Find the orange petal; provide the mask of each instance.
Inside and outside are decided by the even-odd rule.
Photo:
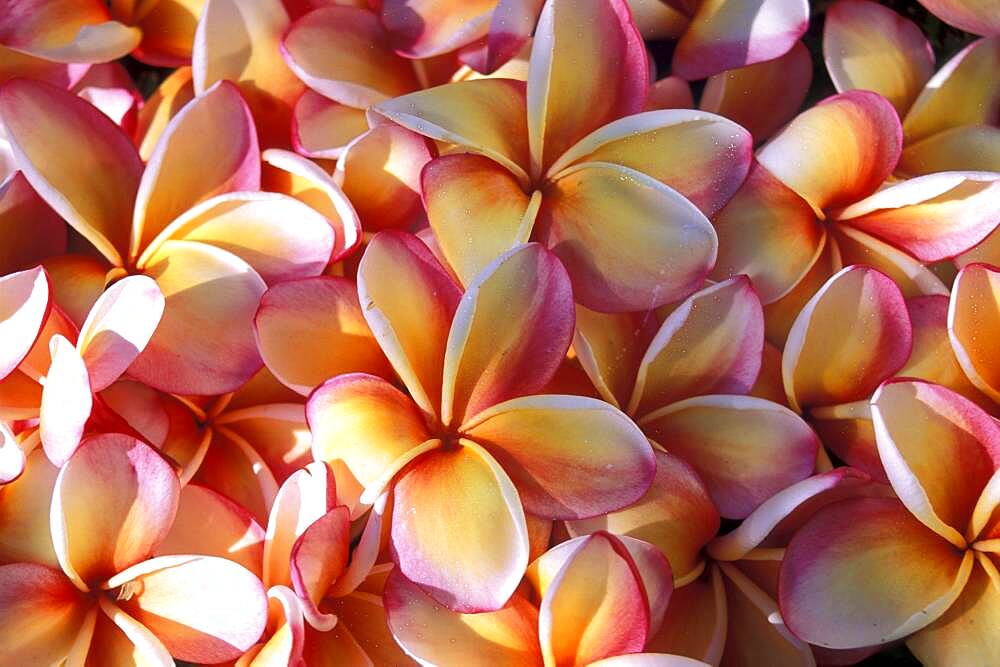
[[[91,309],[105,289],[107,280],[108,266],[104,259],[88,255],[66,254],[44,260],[43,265],[48,273],[52,284],[54,301],[76,328],[82,325]]]
[[[428,414],[436,414],[441,394],[441,376],[449,330],[461,293],[459,288],[444,270],[424,244],[415,237],[397,232],[381,232],[369,243],[358,269],[358,295],[365,317],[381,347],[418,405]]]
[[[564,358],[572,337],[574,314],[570,284],[565,270],[553,254],[537,243],[517,247],[498,258],[470,284],[455,312],[443,364],[444,375],[440,418],[444,424],[457,427],[487,408],[509,399],[537,392],[547,384]]]
[[[438,604],[418,587],[394,570],[387,580],[384,600],[390,628],[396,641],[411,655],[431,664],[466,663],[473,655],[484,664],[514,667],[522,665],[540,667],[541,661],[537,630],[538,611],[521,595],[515,593],[506,606],[497,611],[477,614],[464,614],[450,611]]]
[[[79,445],[86,424],[91,415],[93,403],[92,391],[88,376],[88,369],[76,348],[62,336],[57,334],[50,341],[52,360],[42,392],[40,408],[39,430],[43,447],[50,461],[60,467],[73,455]]]
[[[411,92],[419,87],[412,65],[393,51],[389,36],[372,11],[353,7],[328,6],[312,11],[294,22],[283,38],[281,48],[287,63],[300,79],[312,89],[330,99],[355,108],[364,109],[374,104]]]
[[[4,647],[4,658],[18,665],[60,664],[71,652],[78,635],[85,625],[92,603],[58,570],[33,563],[17,563],[0,566],[0,639]]]
[[[529,545],[524,515],[516,490],[508,476],[491,456],[474,443],[463,439],[457,448],[434,450],[413,461],[395,482],[391,543],[393,557],[402,573],[440,603],[454,611],[469,613],[498,610],[508,601],[523,576],[527,563]]]
[[[187,104],[169,121],[150,156],[140,184],[133,219],[131,254],[136,257],[172,222],[191,207],[216,195],[239,190],[257,190],[260,186],[260,155],[253,118],[237,87],[227,81],[215,86]],[[212,160],[202,159],[207,151],[214,155]]]
[[[174,661],[162,643],[145,627],[120,609],[107,597],[102,596],[97,599],[96,617],[89,640],[83,647],[86,653],[86,665],[132,665],[139,664],[160,667],[169,667]],[[77,649],[83,643],[78,640]]]
[[[16,172],[0,181],[0,275],[5,275],[34,264],[46,258],[65,253],[67,236],[65,223],[38,195],[21,172]]]
[[[603,530],[649,542],[659,548],[667,557],[677,578],[684,579],[697,572],[701,562],[701,549],[714,537],[719,525],[719,514],[709,496],[705,485],[692,467],[681,459],[661,451],[656,451],[657,471],[652,486],[640,500],[626,508],[601,517],[566,523],[571,535],[582,535]]]
[[[293,148],[300,154],[313,158],[337,159],[341,155],[349,143],[368,130],[365,111],[335,102],[311,90],[306,90],[296,103],[293,111],[291,132]]]
[[[757,160],[775,176],[812,205],[817,211],[852,203],[873,192],[894,170],[901,151],[902,137],[898,116],[889,102],[879,95],[868,91],[849,91],[826,99],[797,117],[757,153]]]
[[[386,612],[381,592],[382,586],[377,586],[378,594],[355,592],[345,597],[338,598],[330,602],[330,608],[336,613],[341,630],[359,647],[368,660],[365,664],[405,666],[415,664],[403,651],[394,640],[388,625]],[[328,655],[339,655],[339,652],[327,652]],[[317,655],[313,653],[308,657],[313,658]]]
[[[195,472],[183,471],[191,482],[208,488],[221,494],[249,511],[257,522],[262,525],[266,524],[268,512],[278,490],[278,486],[273,475],[260,455],[242,437],[220,425],[209,432],[211,439],[198,454],[192,463],[197,465]],[[168,438],[167,448],[172,444]]]
[[[167,76],[145,102],[138,115],[136,135],[140,155],[144,161],[148,161],[160,138],[174,115],[188,103],[195,96],[190,67],[180,67]]]
[[[683,298],[700,285],[714,263],[717,249],[717,238],[707,219],[693,204],[676,191],[645,174],[615,164],[595,162],[578,164],[564,171],[545,188],[537,225],[540,235],[565,264],[573,281],[574,296],[579,303],[594,310],[614,312],[646,310]]]
[[[973,559],[972,553],[962,554],[911,516],[899,501],[889,498],[866,498],[842,501],[824,508],[796,533],[787,550],[781,569],[779,587],[781,614],[786,624],[799,638],[822,647],[841,649],[883,644],[905,636],[925,626],[943,613],[959,595],[969,575]]]
[[[511,476],[526,510],[535,515],[556,519],[577,519],[594,516],[625,507],[639,499],[648,489],[654,478],[656,462],[646,437],[627,416],[602,401],[585,397],[552,395],[516,398],[497,405],[477,415],[472,423],[462,425],[462,432],[488,450]]]
[[[871,407],[879,453],[888,478],[904,504],[926,526],[961,548],[966,544],[963,537],[980,494],[1000,464],[1000,426],[986,413],[966,399],[942,387],[921,381],[896,380],[883,385],[872,398]],[[941,467],[941,460],[948,460],[955,468]]]
[[[146,348],[129,369],[132,376],[157,389],[177,393],[210,395],[235,390],[254,374],[262,364],[253,336],[253,317],[266,286],[258,274],[246,263],[231,253],[206,244],[190,241],[168,240],[159,247],[144,268],[144,273],[156,280],[166,300],[161,322]]]
[[[1000,401],[1000,367],[995,362],[988,345],[993,330],[1000,326],[1000,271],[991,266],[983,264],[971,264],[960,272],[953,287],[948,319],[948,328],[952,346],[958,362],[972,383],[995,402]]]
[[[143,38],[134,55],[139,60],[145,63],[162,67],[175,67],[189,64],[198,20],[204,5],[204,0],[160,0],[151,6],[143,4],[144,15],[136,22],[143,31]]]
[[[0,487],[0,563],[27,562],[46,565],[52,568],[59,568],[59,563],[53,548],[49,520],[49,510],[58,469],[50,463],[41,449],[37,448],[26,455],[24,471],[17,479]]]
[[[528,130],[531,150],[532,176],[539,176],[570,147],[590,132],[621,117],[640,112],[644,108],[648,82],[648,65],[643,43],[624,0],[584,1],[551,0],[544,5],[534,34],[527,90]]]
[[[112,20],[105,4],[96,0],[70,1],[64,0],[57,2],[20,2],[6,7],[0,24],[0,44],[48,60],[70,63],[101,63],[125,56],[138,45],[142,31]]]
[[[390,125],[376,127],[361,135],[348,146],[337,165],[338,174],[342,174],[344,192],[354,204],[365,229],[371,231],[393,228],[409,229],[424,218],[420,195],[421,190],[420,179],[421,170],[432,158],[426,139],[404,128]]]
[[[896,172],[912,175],[928,174],[943,171],[996,171],[1000,170],[1000,128],[982,125],[951,128],[909,144],[904,148]]]
[[[112,591],[117,588],[120,608],[153,633],[176,659],[192,662],[215,663],[236,659],[259,639],[264,629],[267,616],[267,600],[264,588],[256,576],[237,564],[221,558],[190,556],[160,556],[128,569],[111,579],[105,586]]]
[[[903,298],[897,286],[885,275],[864,266],[852,266],[844,269],[831,278],[804,307],[792,326],[784,352],[782,370],[789,403],[793,408],[844,403],[867,398],[878,385],[901,368],[910,354],[912,341],[911,327]]]
[[[175,471],[154,449],[131,437],[114,434],[95,436],[85,440],[75,454],[61,469],[54,488],[52,506],[52,540],[62,568],[79,586],[97,583],[148,557],[168,532],[176,512],[180,488]]]
[[[800,417],[781,405],[761,399],[744,396],[701,396],[682,401],[653,412],[640,421],[645,432],[656,441],[668,444],[671,452],[692,465],[704,481],[719,513],[728,518],[743,518],[768,498],[790,485],[806,478],[813,472],[819,443],[814,433]],[[782,466],[774,466],[773,462],[781,460]]]
[[[0,91],[0,114],[19,167],[37,192],[49,205],[113,264],[121,264],[128,249],[129,223],[143,166],[131,141],[110,119],[84,100],[44,83],[22,79],[6,83]],[[57,147],[60,154],[73,154],[73,160],[68,161],[51,154]]]
[[[247,510],[216,492],[194,484],[188,484],[181,490],[176,516],[170,530],[154,551],[155,556],[179,554],[196,554],[222,557],[234,561],[260,577],[263,561],[264,531]]]
[[[838,91],[859,89],[877,92],[889,100],[901,116],[907,112],[934,70],[934,53],[928,41],[917,25],[888,8],[868,0],[840,0],[829,8],[824,26],[823,43],[824,61]]]
[[[227,410],[215,418],[215,422],[248,442],[263,458],[279,483],[283,482],[288,476],[311,460],[311,439],[305,419],[304,406],[300,403],[274,403],[239,409],[232,409],[232,402]]]
[[[670,313],[651,342],[639,366],[634,389],[628,409],[630,414],[641,415],[679,400],[701,394],[744,394],[751,389],[759,373],[764,339],[764,320],[760,301],[745,275],[707,287],[691,296]]]
[[[51,293],[48,277],[45,270],[40,266],[35,268],[10,274],[0,277],[0,337],[5,341],[0,351],[0,378],[4,378],[15,370],[36,343],[44,323],[49,316]]]
[[[537,196],[532,198],[523,191],[513,174],[492,160],[473,154],[453,154],[438,158],[428,163],[421,176],[422,190],[428,218],[442,252],[464,285],[469,285],[493,260],[520,243],[527,242],[537,210]]]

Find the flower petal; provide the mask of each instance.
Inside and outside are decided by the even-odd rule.
[[[259,639],[264,629],[267,616],[267,600],[264,588],[254,574],[235,563],[221,558],[190,556],[161,556],[125,570],[108,582],[110,589],[122,586],[136,592],[133,597],[119,601],[118,606],[155,635],[175,658],[191,662],[216,663],[236,659]]]
[[[288,64],[298,77],[312,89],[330,99],[349,106],[364,109],[379,102],[411,92],[419,87],[412,67],[409,62],[394,52],[388,35],[373,11],[356,7],[326,6],[309,13],[294,22],[282,39],[282,52]]]
[[[253,118],[237,87],[228,81],[213,87],[184,106],[168,123],[150,156],[140,184],[133,219],[131,254],[136,257],[173,221],[193,206],[214,196],[240,190],[257,190],[260,186],[260,152]],[[213,156],[210,161],[203,158],[207,151]]]
[[[592,663],[590,663],[591,667],[702,667],[708,663],[683,656],[657,653],[636,653],[606,658]]]
[[[57,334],[50,341],[52,360],[42,392],[40,408],[39,430],[46,455],[53,464],[60,467],[73,455],[79,445],[87,422],[91,415],[93,404],[92,390],[88,377],[88,369],[76,348],[62,336]]]
[[[915,142],[908,143],[904,149],[896,171],[905,175],[919,175],[945,171],[961,171],[965,170],[988,171],[1000,171],[1000,128],[984,125],[973,125],[948,129]]]
[[[426,165],[421,174],[422,191],[429,221],[441,251],[462,282],[467,286],[495,259],[518,244],[527,242],[537,210],[537,196],[533,199],[523,191],[513,174],[492,160],[473,154],[454,154],[437,158]]]
[[[92,632],[81,652],[85,651],[87,664],[116,665],[150,665],[150,667],[168,667],[175,662],[165,647],[150,631],[116,606],[114,602],[102,596],[97,598],[95,609],[96,618],[92,628]],[[66,662],[72,664],[74,658],[70,657]]]
[[[51,289],[46,271],[41,266],[31,269],[0,276],[0,337],[4,342],[0,350],[0,378],[4,378],[15,370],[36,343],[44,323],[49,316],[51,301]]]
[[[541,245],[535,243],[517,247],[496,259],[470,283],[455,312],[443,364],[444,374],[440,416],[445,425],[458,426],[487,408],[509,399],[537,392],[549,382],[564,358],[572,338],[575,315],[569,278],[557,258]]]
[[[148,161],[163,133],[175,114],[195,97],[191,67],[180,67],[166,77],[149,97],[139,112],[136,131],[136,140],[140,155],[144,161]]]
[[[202,0],[160,0],[151,7],[143,6],[145,14],[137,20],[137,24],[143,31],[143,39],[133,55],[142,62],[163,67],[175,67],[189,64],[199,13],[203,6]]]
[[[905,297],[913,297],[925,295],[947,295],[948,289],[933,270],[908,253],[848,224],[832,226],[830,240],[837,248],[842,266],[864,264],[885,274],[895,282]]]
[[[255,318],[256,336],[261,355],[267,367],[284,384],[302,395],[307,395],[325,380],[349,372],[360,372],[391,378],[392,371],[367,325],[360,307],[354,283],[346,278],[319,276],[280,283],[270,288],[263,296]]]
[[[154,449],[135,439],[124,435],[97,435],[85,440],[74,455],[61,469],[54,488],[51,515],[53,543],[62,569],[79,585],[97,583],[148,557],[170,529],[177,509],[180,487],[175,471]]]
[[[657,321],[652,313],[599,313],[577,305],[576,312],[576,331],[573,343],[573,349],[581,365],[604,400],[619,408],[626,406],[632,394],[637,372],[646,348],[656,332]]]
[[[428,414],[436,414],[441,394],[441,373],[452,319],[461,297],[460,289],[421,241],[411,235],[395,232],[380,232],[369,243],[358,269],[358,295],[366,319],[376,339],[418,405]]]
[[[390,628],[396,641],[411,655],[429,664],[467,664],[472,659],[483,664],[512,667],[529,666],[540,667],[541,663],[537,631],[537,610],[523,597],[515,592],[508,604],[497,611],[477,614],[463,614],[451,611],[438,604],[418,587],[394,570],[387,580],[384,600]]]
[[[18,478],[0,487],[0,563],[30,562],[58,569],[59,563],[53,548],[49,523],[49,509],[58,469],[50,463],[41,449],[36,448],[25,456],[25,469]]]
[[[934,71],[934,53],[927,39],[917,25],[888,8],[868,0],[839,0],[828,9],[823,33],[823,53],[827,68],[838,91],[859,89],[877,92],[889,100],[901,116],[906,113]]]
[[[11,175],[0,178],[0,266],[0,275],[5,275],[37,263],[46,258],[66,253],[67,229],[65,223],[38,195],[21,172],[15,172]]]
[[[919,0],[922,5],[943,21],[960,29],[974,34],[989,35],[1000,34],[1000,21],[996,13],[995,8],[989,0]]]
[[[894,170],[902,148],[902,133],[896,112],[885,98],[869,91],[849,91],[828,98],[798,116],[757,153],[757,160],[775,176],[812,205],[817,211],[852,203],[872,193]]]
[[[990,334],[1000,323],[1000,270],[986,264],[970,264],[959,273],[954,283],[948,318],[948,328],[952,346],[958,362],[972,383],[995,402],[1000,401],[1000,365],[996,364],[988,345]]]
[[[788,52],[807,29],[809,17],[808,3],[801,0],[755,0],[751,2],[733,2],[729,0],[707,0],[698,4],[690,24],[679,41],[672,61],[673,73],[689,80],[702,79],[720,72],[776,58]]]
[[[506,604],[523,576],[527,563],[529,544],[524,514],[515,488],[506,474],[487,452],[468,440],[462,440],[457,448],[434,450],[413,461],[395,482],[391,543],[392,553],[401,573],[450,610],[468,613],[498,610]],[[461,512],[450,511],[455,507],[463,508]]]
[[[310,607],[310,612],[316,615],[320,614],[318,607],[330,587],[339,576],[347,565],[351,542],[350,527],[350,511],[344,506],[338,506],[312,523],[296,540],[290,554],[290,570],[292,583],[296,592]]]
[[[865,498],[842,501],[824,508],[796,533],[786,552],[780,573],[779,592],[782,617],[789,628],[801,639],[823,647],[841,649],[883,644],[905,636],[925,626],[943,613],[959,594],[969,575],[973,558],[970,552],[963,556],[952,545],[924,527],[897,500],[889,498]]]
[[[273,475],[260,455],[242,437],[222,426],[209,431],[210,441],[203,442],[201,450],[196,453],[191,465],[197,465],[196,471],[183,470],[182,474],[192,482],[217,492],[249,511],[256,521],[263,526],[266,522],[268,513],[277,492],[278,486]],[[167,440],[167,447],[171,446],[171,439]]]
[[[59,570],[33,563],[16,563],[0,566],[0,640],[3,644],[5,660],[27,665],[61,663],[69,654],[87,618],[91,603]]]
[[[704,215],[682,195],[650,177],[628,168],[608,163],[582,163],[567,169],[545,187],[537,224],[540,235],[566,266],[573,281],[574,295],[579,304],[594,310],[615,312],[646,310],[683,298],[699,287],[715,261],[717,246],[716,235]]]
[[[476,415],[474,422],[463,425],[462,432],[492,454],[511,477],[527,512],[547,518],[570,520],[594,516],[625,507],[639,499],[648,489],[655,475],[656,464],[651,447],[643,434],[625,414],[599,400],[577,396],[524,396],[504,402]]]
[[[0,114],[19,167],[39,195],[78,232],[91,243],[112,263],[121,264],[129,246],[129,223],[143,166],[131,140],[106,116],[86,101],[42,82],[20,79],[7,82],[0,91]],[[74,155],[72,160],[59,159],[59,155]]]
[[[30,1],[5,6],[0,26],[0,44],[48,60],[70,63],[97,63],[110,61],[126,55],[140,43],[141,31],[112,20],[104,3],[93,0],[74,2],[42,2]]]
[[[744,394],[753,387],[760,369],[764,339],[764,319],[761,305],[748,277],[740,276],[703,289],[691,296],[670,313],[652,341],[639,366],[633,394],[628,408],[629,414],[642,415],[682,399],[701,394]]]
[[[173,393],[211,395],[235,390],[260,369],[262,363],[253,337],[253,317],[266,286],[258,274],[245,262],[231,253],[206,244],[191,241],[171,240],[162,244],[145,265],[144,273],[155,279],[165,298],[164,312],[158,328],[144,350],[129,369],[129,374],[155,388]]]
[[[929,528],[957,545],[964,546],[964,535],[980,493],[1000,464],[1000,426],[985,412],[966,399],[949,390],[926,382],[896,380],[883,385],[872,398],[871,407],[879,453],[888,478],[900,499],[913,514]]]
[[[409,58],[426,58],[447,53],[485,36],[489,28],[492,11],[497,4],[496,0],[435,1],[423,0],[386,0],[380,3],[380,20],[392,36],[392,46],[401,54]]]
[[[350,142],[368,130],[365,111],[335,102],[311,90],[306,90],[296,103],[293,112],[291,129],[293,146],[297,152],[308,157],[334,159],[339,157]]]
[[[646,645],[646,650],[688,656],[692,659],[702,660],[710,664],[718,664],[722,657],[727,635],[727,603],[723,579],[716,565],[710,564],[705,573],[675,590],[668,607],[666,617],[659,632],[652,636]]]
[[[813,471],[819,443],[814,433],[800,417],[781,405],[752,396],[698,396],[676,403],[647,415],[640,422],[645,432],[657,442],[668,443],[671,452],[692,465],[704,481],[713,500],[721,515],[728,518],[744,518],[765,500],[788,486],[809,476]],[[773,461],[782,461],[779,467]]]
[[[783,375],[790,405],[794,408],[845,403],[866,398],[877,386],[903,366],[911,351],[912,339],[911,326],[903,297],[895,283],[883,274],[864,266],[852,266],[844,269],[832,277],[803,308],[790,330],[783,357]]]

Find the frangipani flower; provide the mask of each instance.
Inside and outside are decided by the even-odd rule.
[[[740,191],[713,221],[719,236],[719,259],[712,276],[718,279],[742,273],[749,275],[765,305],[769,305],[769,339],[782,343],[792,318],[823,282],[844,264],[867,263],[891,276],[908,296],[948,292],[943,283],[920,262],[931,262],[957,255],[978,243],[996,227],[1000,214],[996,193],[1000,188],[1000,174],[989,172],[941,172],[914,178],[878,189],[894,170],[901,150],[901,127],[891,103],[875,93],[855,90],[830,97],[797,117],[757,153],[757,162]]]
[[[0,569],[0,633],[6,658],[20,664],[84,663],[113,664],[126,659],[167,667],[175,659],[211,663],[235,659],[261,635],[266,617],[266,597],[258,577],[236,562],[215,556],[187,555],[151,556],[170,541],[181,495],[179,483],[173,469],[150,447],[128,436],[113,434],[89,438],[60,470],[22,478],[3,490],[4,531],[28,528],[23,544],[44,544],[43,534],[49,532],[48,512],[32,518],[35,525],[10,524],[10,512],[22,512],[8,494],[24,492],[34,508],[45,507],[51,496],[51,543],[40,549],[41,561],[10,562],[6,548]],[[248,528],[235,511],[223,504],[223,511],[235,518],[237,538]],[[187,515],[187,520],[206,520],[205,512]],[[49,466],[41,456],[30,465]],[[41,495],[49,481],[50,496]]]
[[[539,600],[537,609],[526,596],[517,592],[502,610],[477,614],[462,614],[441,607],[417,586],[394,570],[386,583],[385,602],[392,633],[405,651],[423,664],[440,664],[582,666],[619,655],[641,653],[652,630],[659,626],[673,590],[669,562],[655,547],[639,540],[603,532],[566,541],[545,552],[529,566],[528,577]]]
[[[359,299],[373,333],[409,392],[409,397],[382,378],[361,374],[340,375],[319,387],[308,400],[307,412],[316,460],[341,461],[365,488],[361,501],[370,504],[388,487],[392,493],[391,551],[400,572],[449,608],[466,613],[502,608],[518,585],[528,563],[529,541],[525,512],[548,519],[583,518],[621,507],[639,498],[652,480],[655,464],[650,446],[638,428],[622,413],[601,401],[577,396],[533,395],[547,384],[563,360],[572,335],[573,307],[568,275],[553,254],[537,244],[522,245],[498,258],[463,292],[416,237],[396,232],[381,232],[369,244],[358,271]]]
[[[430,223],[442,253],[466,285],[492,260],[516,244],[535,238],[545,243],[567,265],[576,299],[588,308],[606,311],[637,311],[681,299],[699,286],[715,260],[716,240],[705,217],[719,211],[745,177],[751,140],[743,128],[709,113],[679,110],[643,112],[648,85],[647,62],[642,43],[622,0],[550,1],[543,10],[533,42],[527,86],[511,80],[489,79],[458,82],[378,103],[369,114],[371,124],[390,121],[456,147],[423,168],[422,191]]]
[[[879,456],[897,498],[848,499],[825,507],[800,529],[789,543],[780,572],[779,595],[782,615],[789,628],[802,639],[821,646],[846,649],[880,644],[906,638],[908,646],[925,665],[991,664],[1000,659],[988,634],[996,626],[997,600],[995,552],[997,492],[1000,463],[1000,425],[967,399],[943,387],[920,381],[896,380],[883,384],[871,400]]]
[[[865,89],[880,93],[892,103],[902,119],[904,146],[896,171],[903,174],[916,175],[949,170],[979,170],[1000,171],[1000,128],[995,126],[1000,107],[1000,88],[995,73],[1000,64],[1000,38],[982,39],[970,44],[952,58],[934,75],[934,52],[918,26],[886,7],[867,0],[839,0],[827,10],[823,42],[824,60],[837,90]]]
[[[253,122],[235,87],[222,83],[190,103],[171,121],[144,169],[131,141],[110,120],[85,101],[38,81],[14,80],[0,88],[0,111],[20,168],[41,197],[102,254],[107,264],[81,264],[75,282],[101,288],[127,274],[143,274],[155,279],[166,300],[163,318],[149,345],[129,369],[130,375],[155,388],[185,394],[219,394],[239,388],[262,365],[252,337],[252,317],[267,282],[321,273],[330,256],[336,234],[326,219],[308,206],[288,196],[259,192],[260,162]],[[214,159],[201,159],[210,135]],[[71,161],[53,153],[55,149],[73,157]]]

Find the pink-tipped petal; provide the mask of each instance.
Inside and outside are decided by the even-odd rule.
[[[36,343],[44,323],[49,316],[51,295],[48,277],[44,269],[39,267],[10,274],[0,277],[0,337],[3,341],[3,345],[0,349],[0,380],[15,370]]]
[[[350,513],[346,507],[338,506],[311,524],[297,539],[292,548],[290,555],[290,573],[294,590],[315,615],[319,615],[319,603],[326,595],[330,587],[346,567],[351,544],[350,525]]]
[[[107,6],[98,0],[58,1],[40,1],[32,0],[17,2],[12,0],[4,3],[0,20],[0,42],[8,47],[48,60],[70,63],[101,63],[125,56],[139,45],[142,34],[140,30],[111,19]]]
[[[943,21],[964,31],[986,36],[1000,34],[1000,17],[997,12],[997,8],[992,0],[919,0],[921,4]]]
[[[408,58],[426,58],[447,53],[466,45],[486,35],[489,28],[492,11],[498,5],[497,0],[386,0],[380,3],[379,18],[391,37],[391,45],[400,53]]]

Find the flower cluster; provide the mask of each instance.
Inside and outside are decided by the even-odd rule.
[[[685,667],[700,665],[847,665],[892,651],[931,665],[1000,665],[1000,337],[1000,1],[920,0],[921,5],[842,0],[410,0],[0,0],[0,664],[36,666],[226,664],[247,667],[346,665]],[[929,22],[954,38],[954,49],[933,49],[923,29]],[[818,95],[812,79],[832,81],[834,95]],[[823,51],[816,73],[806,33]]]

